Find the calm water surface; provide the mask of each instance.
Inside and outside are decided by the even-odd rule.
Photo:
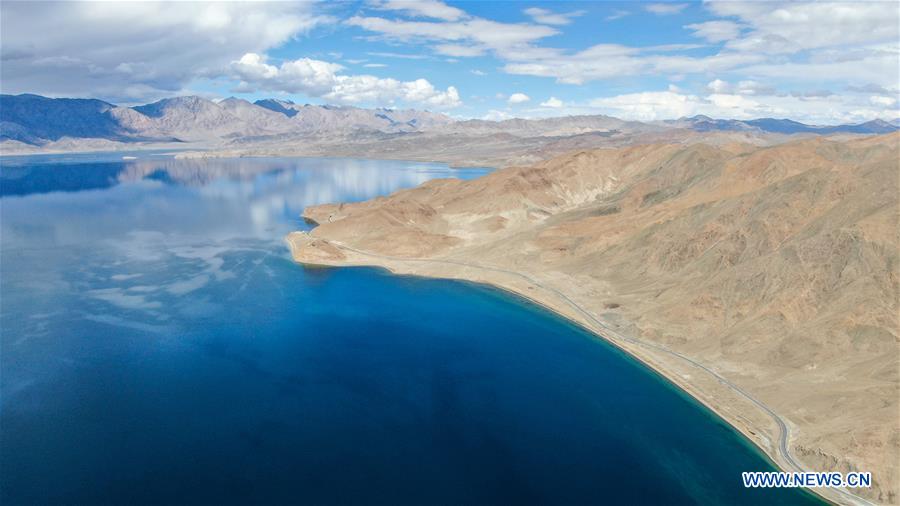
[[[760,454],[725,424],[640,365],[552,314],[492,289],[464,283],[391,276],[376,269],[305,269],[292,263],[281,237],[305,226],[298,217],[305,205],[371,198],[436,177],[478,177],[484,170],[455,171],[434,164],[330,159],[255,159],[183,161],[145,154],[128,162],[109,156],[6,158],[0,170],[0,278],[0,500],[3,504],[94,503],[429,503],[804,504],[816,501],[801,491],[744,490],[739,472],[772,469]]]

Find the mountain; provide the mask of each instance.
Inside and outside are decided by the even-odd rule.
[[[122,125],[112,111],[117,107],[112,104],[94,99],[52,99],[36,95],[25,94],[17,96],[0,95],[0,140],[14,140],[30,144],[36,144],[49,140],[54,141],[66,137],[99,138],[126,141],[138,138],[133,131]]]
[[[185,140],[210,140],[232,135],[253,134],[253,127],[229,112],[223,107],[211,101],[195,96],[186,96],[165,99],[146,105],[131,108],[145,117],[150,118],[149,129],[155,133],[164,133]]]
[[[661,143],[576,151],[527,167],[510,167],[470,181],[442,179],[367,202],[308,206],[303,216],[319,225],[310,232],[289,235],[293,257],[302,263],[325,265],[377,265],[399,273],[469,280],[501,286],[562,313],[609,338],[709,404],[788,469],[778,444],[781,430],[769,414],[681,356],[700,363],[765,404],[792,428],[785,444],[804,468],[821,471],[869,470],[873,474],[874,486],[860,492],[876,503],[897,503],[900,441],[895,434],[900,404],[900,336],[897,295],[900,290],[900,244],[898,238],[900,133],[840,141],[817,137],[770,146]]]
[[[500,121],[472,120],[460,121],[448,127],[445,131],[475,135],[507,134],[523,137],[556,137],[578,135],[589,133],[635,132],[645,132],[662,130],[659,126],[633,121],[627,121],[604,115],[580,115],[572,116],[535,119],[524,119],[516,118]]]
[[[900,130],[900,126],[878,119],[874,120],[857,125],[848,125],[844,126],[847,132],[866,134],[884,134]]]
[[[649,123],[623,120],[605,115],[591,115],[496,121],[454,119],[446,115],[427,111],[323,105],[297,104],[289,100],[267,99],[251,102],[233,97],[216,102],[195,96],[173,97],[134,107],[125,107],[94,99],[57,99],[25,94],[0,96],[0,139],[6,149],[53,149],[65,151],[83,149],[115,149],[117,143],[179,143],[209,150],[238,149],[266,146],[300,149],[314,148],[315,153],[329,155],[349,152],[347,146],[362,142],[387,157],[403,157],[412,152],[424,151],[416,159],[452,161],[446,155],[428,157],[427,153],[446,153],[451,146],[459,146],[458,156],[474,152],[486,154],[477,160],[461,160],[457,155],[452,162],[533,162],[566,150],[675,139],[695,143],[694,131],[709,141],[712,134],[720,134],[721,142],[754,142],[758,144],[781,142],[788,135],[865,134],[882,134],[900,129],[897,125],[879,120],[856,125],[812,126],[786,119],[724,120],[700,116]]]
[[[730,120],[714,119],[704,115],[698,115],[690,118],[683,118],[676,120],[665,120],[662,123],[668,126],[674,126],[680,128],[685,128],[699,132],[718,131],[751,131],[756,129],[744,122],[736,120]]]
[[[233,116],[241,120],[258,134],[268,132],[276,133],[289,131],[291,128],[291,124],[289,120],[285,115],[269,110],[246,100],[230,97],[217,103],[217,105],[225,110]]]
[[[288,101],[274,99],[256,100],[255,105],[280,113],[291,120],[296,131],[307,132],[338,130],[354,130],[388,132],[408,132],[429,129],[453,123],[452,119],[445,115],[426,111],[383,109],[366,109],[342,106],[319,106],[307,104],[301,105]]]
[[[883,134],[900,130],[900,125],[894,124],[881,120],[875,120],[859,124],[847,124],[828,126],[820,126],[810,125],[787,119],[762,118],[751,120],[727,120],[715,119],[702,115],[690,117],[663,121],[662,124],[701,132],[714,131],[742,131],[749,132],[753,131],[791,135],[803,133],[822,135],[842,133],[865,134]]]
[[[261,99],[253,103],[256,105],[268,109],[275,112],[281,113],[289,118],[294,116],[299,112],[292,106],[296,105],[291,101],[286,101],[275,99]]]
[[[414,132],[449,124],[454,121],[445,115],[426,111],[379,109],[309,105],[298,105],[291,102],[272,99],[251,102],[232,97],[218,103],[196,96],[173,97],[134,107],[124,107],[93,99],[58,99],[25,94],[0,96],[0,141],[15,141],[34,146],[40,146],[66,139],[86,139],[122,142],[191,142],[215,146],[237,139],[281,138],[285,136],[329,133],[372,132]]]

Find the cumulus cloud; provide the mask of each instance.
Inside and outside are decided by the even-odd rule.
[[[857,123],[879,118],[893,119],[900,116],[896,101],[886,100],[869,101],[871,97],[830,95],[818,97],[814,100],[791,94],[770,95],[763,100],[757,97],[737,94],[732,92],[712,90],[707,96],[673,91],[660,91],[632,93],[594,99],[578,112],[610,114],[621,118],[645,121],[680,118],[701,114],[717,118],[736,119],[748,119],[766,117],[788,117],[813,124]]]
[[[555,97],[551,97],[544,102],[540,103],[540,107],[555,108],[562,108],[564,105],[563,101]]]
[[[720,79],[716,79],[707,84],[707,88],[711,91],[715,93],[721,93],[726,92],[730,90],[730,86],[727,82]]]
[[[510,114],[504,111],[496,110],[488,110],[490,111],[481,118],[481,119],[489,121],[501,121],[513,118]]]
[[[444,109],[461,106],[458,90],[452,86],[443,91],[437,89],[427,80],[400,81],[392,78],[381,78],[369,75],[345,75],[340,73],[345,69],[340,64],[305,58],[283,62],[278,66],[269,63],[264,55],[249,53],[231,64],[231,68],[235,78],[239,80],[241,88],[246,91],[258,89],[291,93],[299,93],[339,103],[354,104],[392,105],[399,103]]]
[[[269,89],[276,89],[290,93],[304,93],[314,96],[322,96],[332,90],[336,79],[336,73],[345,68],[339,64],[305,58],[285,62],[279,67],[266,63],[266,57],[255,53],[247,53],[239,60],[232,63],[231,67],[240,81],[249,86],[257,85]]]
[[[625,94],[611,97],[596,98],[589,102],[591,107],[607,111],[624,118],[642,120],[653,120],[669,118],[676,118],[695,114],[698,97],[691,95],[687,95],[666,91],[661,92],[646,92]]]
[[[507,100],[509,104],[519,104],[524,103],[530,101],[530,97],[523,93],[514,93],[509,96],[508,100]]]
[[[532,7],[524,10],[523,12],[530,17],[537,23],[551,25],[566,25],[572,22],[572,18],[581,16],[585,14],[585,11],[581,10],[564,13],[556,13],[547,9]]]
[[[226,70],[230,61],[247,52],[264,52],[333,19],[314,13],[315,6],[309,3],[276,2],[268,4],[229,2],[1,2],[0,7],[0,29],[3,39],[1,56],[3,71],[3,88],[5,93],[31,92],[55,96],[90,96],[125,102],[145,101],[181,92],[195,79],[216,77]]]

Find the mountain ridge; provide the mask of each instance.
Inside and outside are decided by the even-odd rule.
[[[812,135],[848,134],[881,134],[899,130],[900,124],[879,120],[856,124],[825,126],[809,125],[787,119],[763,118],[748,120],[715,119],[700,115],[672,120],[649,122],[630,121],[604,115],[583,115],[529,119],[515,118],[499,121],[455,119],[441,113],[408,109],[370,109],[348,106],[297,104],[289,100],[263,99],[252,102],[233,97],[216,102],[197,96],[183,96],[167,98],[148,104],[126,107],[95,99],[50,98],[32,94],[11,95],[3,94],[0,98],[0,141],[13,141],[38,148],[63,139],[103,140],[127,143],[150,142],[201,142],[213,145],[226,143],[233,139],[297,136],[334,132],[349,134],[354,132],[393,133],[437,132],[448,135],[484,136],[509,134],[518,137],[562,138],[588,134],[643,133],[680,129],[696,132],[742,132],[751,134]]]

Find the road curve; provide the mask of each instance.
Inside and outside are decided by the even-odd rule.
[[[557,296],[588,321],[590,329],[612,342],[619,341],[657,350],[682,360],[690,365],[711,375],[722,385],[728,388],[753,404],[769,415],[779,428],[779,442],[777,449],[784,462],[788,463],[797,473],[807,471],[794,458],[789,449],[790,429],[787,423],[776,413],[764,403],[702,363],[664,346],[625,336],[612,329],[565,294],[554,288],[545,285],[527,274],[502,268],[449,259],[405,258],[379,254],[360,250],[334,240],[327,240],[332,244],[346,250],[365,256],[400,262],[446,264],[505,274],[520,278],[537,287]],[[871,502],[844,489],[831,489],[838,493],[851,504],[858,504],[872,506]]]

